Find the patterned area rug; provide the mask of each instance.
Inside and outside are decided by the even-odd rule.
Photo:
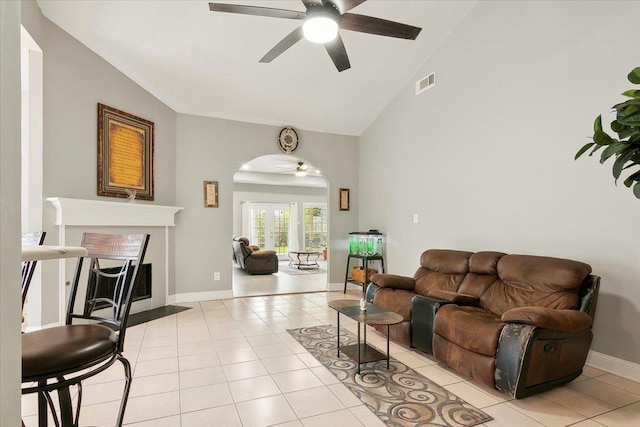
[[[493,419],[492,417],[470,405],[450,392],[395,359],[390,358],[390,369],[386,370],[386,360],[361,365],[361,375],[357,375],[356,364],[342,353],[338,358],[336,349],[337,333],[336,326],[323,325],[287,330],[290,334],[339,379],[368,407],[384,422],[389,426],[473,426]],[[341,345],[355,344],[357,339],[353,334],[341,328],[340,333]]]
[[[315,269],[301,269],[293,268],[289,267],[288,262],[280,263],[278,267],[280,272],[290,275],[298,275],[321,274],[326,274],[326,269],[321,268]]]

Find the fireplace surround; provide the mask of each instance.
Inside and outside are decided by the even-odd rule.
[[[68,231],[73,234],[80,229],[85,231],[94,228],[107,227],[120,229],[126,233],[134,232],[133,228],[158,227],[164,230],[164,239],[152,239],[149,244],[149,250],[154,249],[164,257],[164,271],[157,272],[164,280],[164,289],[159,290],[164,294],[164,304],[168,301],[170,278],[170,255],[173,250],[174,243],[170,236],[170,228],[175,226],[175,214],[182,210],[182,207],[156,205],[147,203],[137,203],[52,197],[46,199],[56,208],[56,215],[54,224],[58,227],[58,240],[57,244],[61,246],[74,244],[73,240],[67,242]],[[66,305],[65,284],[67,273],[67,263],[60,261],[58,270],[59,296],[59,321],[63,320]]]

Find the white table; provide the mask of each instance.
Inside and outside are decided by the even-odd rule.
[[[83,247],[67,246],[32,245],[22,245],[22,262],[68,258],[81,257],[86,257],[88,254],[87,249]]]
[[[44,260],[58,260],[60,264],[59,278],[60,290],[58,305],[59,315],[59,323],[63,325],[66,302],[64,287],[65,286],[64,263],[64,258],[76,258],[89,256],[86,248],[82,247],[72,246],[33,245],[32,245],[22,245],[22,262],[30,262]]]

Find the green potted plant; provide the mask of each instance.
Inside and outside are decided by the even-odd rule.
[[[616,183],[624,170],[640,165],[640,89],[630,89],[621,94],[631,99],[613,106],[617,118],[610,123],[611,130],[617,134],[617,139],[612,137],[603,130],[601,114],[595,119],[593,141],[586,144],[576,153],[575,160],[591,149],[589,156],[591,156],[600,149],[604,148],[600,156],[600,164],[612,157],[616,157],[613,166],[613,175]],[[624,181],[625,187],[631,187],[635,196],[640,199],[640,169],[635,169]],[[634,84],[640,84],[640,67],[636,67],[628,75],[628,81]]]
[[[325,238],[323,236],[322,244],[321,242],[323,260],[327,261],[327,243]]]

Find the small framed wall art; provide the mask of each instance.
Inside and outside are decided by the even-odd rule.
[[[339,210],[342,211],[349,211],[349,189],[341,188],[339,190]]]
[[[127,113],[98,103],[98,195],[102,196],[126,198],[131,197],[143,200],[154,200],[154,123]]]
[[[204,181],[204,208],[218,208],[218,181]]]

